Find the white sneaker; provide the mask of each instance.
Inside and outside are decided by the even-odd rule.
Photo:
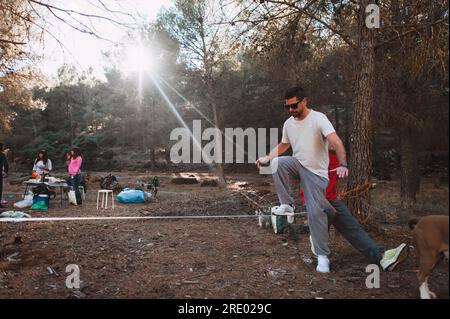
[[[328,273],[330,272],[329,265],[329,260],[327,256],[325,255],[319,255],[318,258],[318,264],[316,270],[317,272],[322,273]]]
[[[274,215],[287,216],[294,216],[294,208],[291,206],[287,204],[283,204],[279,206],[275,206],[272,210],[272,212]]]
[[[390,271],[394,270],[396,266],[405,260],[408,256],[408,248],[406,244],[402,243],[401,245],[396,248],[389,250],[388,250],[384,252],[382,260],[381,259],[380,264],[385,271]]]
[[[317,257],[317,254],[315,250],[311,235],[310,234],[309,238],[311,246],[311,251],[313,254],[313,255]]]

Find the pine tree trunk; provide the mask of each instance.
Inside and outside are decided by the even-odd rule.
[[[38,134],[37,131],[37,129],[35,123],[33,114],[34,114],[33,110],[32,109],[30,113],[32,126],[33,132],[33,138],[36,139]]]
[[[170,166],[171,161],[170,154],[170,147],[166,147],[164,153],[165,151],[165,157],[166,165],[169,166]]]
[[[339,133],[340,131],[339,110],[337,103],[336,105],[335,103],[334,107],[334,111],[335,115],[334,113],[335,121],[335,130]]]
[[[150,158],[151,162],[150,166],[152,171],[154,171],[156,167],[156,151],[154,147],[152,145],[150,148]]]
[[[220,163],[216,163],[217,167],[216,174],[219,180],[219,184],[220,186],[224,186],[226,184],[226,180],[224,170],[224,165],[222,160]],[[211,103],[213,112],[214,120],[215,127],[220,129],[218,116],[216,107],[215,103]]]
[[[400,187],[401,207],[404,209],[410,209],[416,202],[416,195],[419,189],[420,183],[417,154],[414,132],[409,128],[403,128],[401,132],[401,183]]]
[[[220,129],[220,122],[216,104],[214,101],[216,100],[215,93],[215,89],[214,80],[210,77],[206,77],[205,82],[206,80],[206,85],[208,89],[207,95],[210,102],[210,106],[213,112],[214,124],[216,128]],[[226,185],[226,180],[224,170],[223,157],[221,163],[215,163],[216,167],[216,171],[215,173],[219,181],[219,186],[222,187]]]
[[[350,105],[347,104],[345,107],[345,140],[344,142],[345,148],[349,153],[350,151],[350,136],[349,138],[350,133],[349,133],[351,128],[350,117]],[[351,155],[352,154],[348,153],[348,157],[351,157]]]
[[[373,117],[375,69],[374,60],[375,53],[374,48],[374,37],[373,30],[366,27],[365,22],[365,8],[371,2],[367,0],[360,1],[360,21],[359,58],[354,107],[352,121],[352,128],[350,138],[350,152],[351,156],[348,189],[353,189],[358,186],[370,182],[372,171],[372,125]],[[356,196],[349,199],[348,203],[350,207],[357,207],[359,211],[353,213],[359,217],[364,219],[367,215],[367,211],[370,198],[361,199],[363,198]]]

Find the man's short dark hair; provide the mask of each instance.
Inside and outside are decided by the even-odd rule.
[[[294,97],[297,97],[299,101],[303,100],[306,96],[307,98],[305,90],[301,87],[299,86],[295,86],[297,87],[293,87],[286,91],[285,95],[285,99],[290,99]]]

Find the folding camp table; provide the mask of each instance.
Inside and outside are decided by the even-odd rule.
[[[65,182],[41,182],[29,180],[22,183],[25,185],[25,189],[23,197],[23,199],[26,195],[29,187],[32,187],[40,185],[45,185],[49,187],[59,188],[60,190],[60,207],[64,206],[63,205],[63,189],[69,185]]]

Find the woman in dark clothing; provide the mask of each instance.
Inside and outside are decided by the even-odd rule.
[[[78,147],[74,147],[70,152],[67,157],[67,162],[69,176],[68,183],[72,187],[76,194],[78,204],[81,203],[81,195],[79,187],[82,182],[81,168],[82,164],[82,156],[81,151]]]

